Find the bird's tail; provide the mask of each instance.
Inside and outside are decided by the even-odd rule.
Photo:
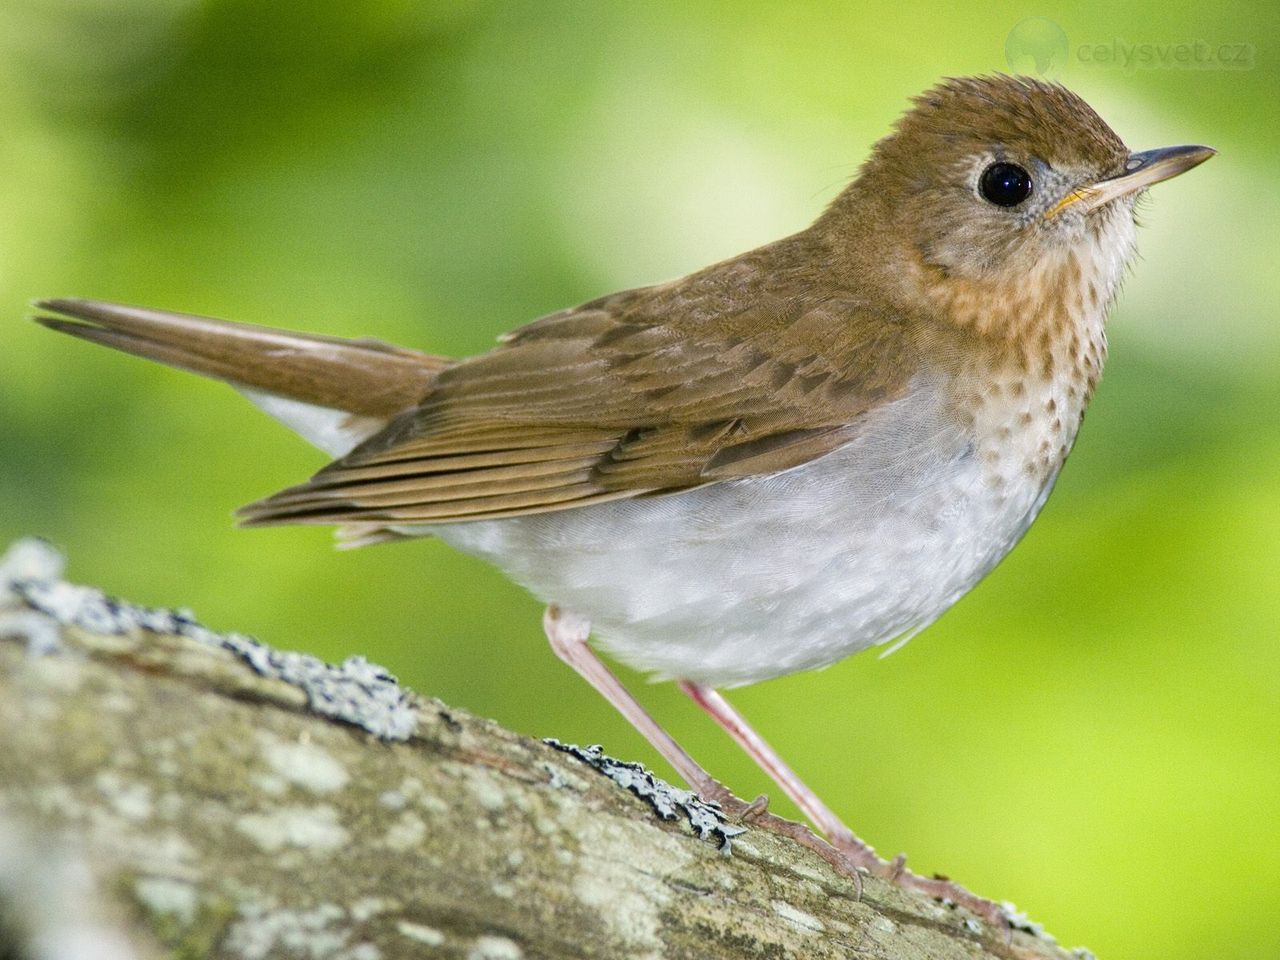
[[[281,398],[372,417],[389,417],[421,401],[448,360],[369,339],[346,339],[280,330],[178,313],[78,299],[53,299],[36,302],[36,321],[55,330],[143,357]]]

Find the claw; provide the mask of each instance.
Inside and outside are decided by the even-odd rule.
[[[885,878],[888,882],[896,884],[906,872],[906,858],[905,854],[900,853],[886,864]]]
[[[769,799],[767,795],[761,794],[743,808],[739,815],[739,819],[748,822],[752,822],[757,820],[768,811]]]

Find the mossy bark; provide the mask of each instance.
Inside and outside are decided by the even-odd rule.
[[[0,956],[44,957],[40,943],[77,931],[115,949],[82,956],[358,960],[409,957],[509,960],[516,958],[896,958],[1066,958],[1072,955],[1026,932],[1004,933],[975,923],[966,913],[867,878],[860,897],[855,882],[794,841],[754,826],[735,838],[727,855],[715,838],[700,838],[685,817],[662,820],[651,805],[573,756],[432,700],[405,694],[415,729],[398,743],[316,712],[299,686],[260,672],[241,654],[198,638],[146,628],[91,630],[0,583],[0,919]]]

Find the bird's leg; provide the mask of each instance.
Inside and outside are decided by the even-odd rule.
[[[888,864],[878,856],[872,847],[861,841],[817,795],[798,776],[778,754],[715,689],[690,681],[678,681],[678,687],[719,724],[742,749],[759,765],[833,845],[853,861],[855,865],[877,875],[885,875]]]
[[[767,828],[787,835],[852,874],[862,894],[858,867],[926,895],[959,903],[1007,931],[1008,921],[997,904],[978,897],[945,879],[920,877],[905,870],[903,857],[887,862],[878,857],[872,847],[860,841],[715,690],[684,680],[678,686],[708,712],[758,763],[831,841],[829,846],[802,825],[776,818],[764,811],[764,797],[745,804],[707,773],[652,717],[628,691],[588,645],[589,621],[550,605],[544,615],[544,629],[553,651],[610,702],[676,770],[688,785],[703,798],[717,802],[728,814],[767,821]]]
[[[1010,934],[1009,919],[1000,905],[974,894],[945,878],[918,876],[905,868],[905,857],[900,855],[889,861],[880,858],[872,847],[861,840],[839,819],[781,758],[777,753],[715,689],[690,681],[678,681],[678,687],[715,720],[779,786],[852,866],[927,896],[960,904]]]
[[[671,765],[693,790],[704,798],[725,804],[735,799],[727,789],[712,777],[671,737],[627,690],[612,672],[596,655],[587,642],[590,630],[589,621],[551,604],[546,610],[543,621],[545,633],[555,654],[583,678],[626,718]]]

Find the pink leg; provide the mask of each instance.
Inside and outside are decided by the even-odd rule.
[[[678,681],[678,687],[715,720],[770,777],[828,839],[858,866],[882,876],[886,873],[886,864],[869,845],[860,840],[798,776],[777,753],[716,690],[690,681]]]
[[[947,879],[921,877],[907,870],[902,854],[888,862],[878,856],[873,848],[858,838],[799,778],[777,753],[718,692],[711,688],[689,681],[678,681],[678,687],[713,718],[778,785],[853,866],[925,895],[958,903],[1010,934],[1009,919],[998,904],[975,895]]]
[[[679,687],[714,718],[778,784],[831,841],[829,846],[801,825],[765,813],[763,797],[748,805],[737,799],[697,763],[628,692],[588,645],[589,622],[552,604],[544,614],[544,629],[554,653],[589,683],[622,714],[704,799],[718,801],[729,814],[750,817],[773,831],[789,836],[853,875],[862,894],[858,867],[929,896],[959,902],[994,924],[1008,929],[1008,921],[996,904],[977,897],[949,881],[919,877],[905,870],[902,856],[888,862],[879,858],[871,847],[857,838],[746,722],[715,690],[687,681],[680,681]]]
[[[694,791],[707,799],[720,800],[728,792],[704,770],[652,717],[596,655],[587,642],[590,629],[588,621],[551,604],[544,613],[544,630],[553,650],[560,659],[571,667],[625,717],[672,766]]]

